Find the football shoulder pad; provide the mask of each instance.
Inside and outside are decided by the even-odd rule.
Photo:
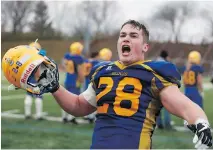
[[[92,77],[96,75],[97,71],[98,72],[104,67],[110,64],[112,64],[112,62],[110,61],[103,61],[101,62],[100,62],[94,66],[91,70],[90,75],[89,76],[91,80],[92,78]]]
[[[181,76],[178,70],[174,64],[166,61],[148,61],[150,62],[145,62],[144,64],[149,66],[150,67],[152,72],[158,75],[159,75],[169,82],[173,83],[178,85],[179,88],[181,86],[180,82],[181,78]]]

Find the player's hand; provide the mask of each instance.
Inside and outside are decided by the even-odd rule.
[[[203,119],[199,119],[197,120],[195,125],[187,125],[188,128],[194,133],[195,133],[195,135],[193,139],[193,143],[195,144],[195,148],[198,149],[206,149],[212,146],[212,137],[210,127],[208,121],[207,121]]]

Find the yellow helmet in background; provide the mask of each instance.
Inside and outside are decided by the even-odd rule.
[[[201,60],[201,54],[197,51],[191,51],[188,56],[188,61],[191,62],[189,63],[200,64]]]
[[[71,44],[70,47],[70,53],[74,55],[81,55],[83,49],[83,45],[79,42],[75,42]]]
[[[44,56],[40,55],[38,49],[35,49],[37,48],[26,45],[22,45],[15,47],[8,50],[3,57],[2,62],[2,70],[7,80],[16,87],[24,89],[30,92],[36,94],[38,94],[42,91],[40,91],[38,86],[27,81],[30,79],[31,74],[37,70],[38,66],[39,66],[43,63],[47,65],[45,66],[53,65],[46,56]]]
[[[110,61],[112,57],[112,53],[110,49],[106,48],[104,48],[100,50],[99,55],[100,59],[106,61]]]
[[[28,45],[36,48],[40,50],[41,49],[41,45],[37,42],[33,42]]]

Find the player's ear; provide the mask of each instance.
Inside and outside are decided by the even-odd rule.
[[[147,52],[149,48],[149,44],[148,43],[144,43],[143,46],[142,52],[143,50],[143,52]]]

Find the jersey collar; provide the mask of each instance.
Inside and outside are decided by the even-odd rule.
[[[117,60],[119,61],[115,61],[114,63],[119,69],[123,70],[130,66],[137,65],[139,65],[145,62],[151,61],[152,60],[143,61],[145,60],[138,61],[129,65],[124,65],[121,61]]]

